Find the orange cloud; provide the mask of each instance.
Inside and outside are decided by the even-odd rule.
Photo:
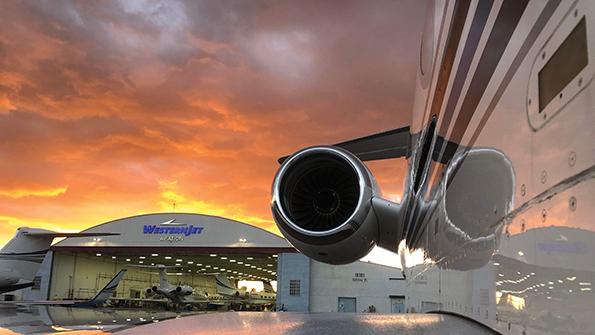
[[[58,187],[60,188],[40,189],[24,189],[0,190],[0,196],[8,197],[12,198],[17,199],[25,197],[55,197],[60,195],[66,193],[68,187]]]
[[[159,204],[160,210],[166,212],[170,211],[177,212],[201,213],[228,218],[262,227],[277,233],[279,233],[273,220],[267,215],[262,217],[249,214],[247,210],[240,204],[226,204],[201,200],[191,199],[184,195],[179,193],[176,180],[173,182],[161,182],[160,185],[162,189],[161,198]]]

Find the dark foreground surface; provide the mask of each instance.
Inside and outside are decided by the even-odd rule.
[[[43,334],[54,333],[98,334],[106,332],[115,332],[140,325],[178,318],[189,314],[182,314],[165,311],[152,311],[129,309],[97,308],[75,308],[56,306],[38,306],[20,307],[1,305],[0,310],[0,335],[11,334]]]
[[[157,334],[161,335],[168,334],[208,334],[227,335],[258,334],[327,335],[404,334],[455,334],[459,335],[474,334],[494,334],[483,327],[461,318],[449,315],[427,314],[361,314],[339,313],[288,313],[228,312],[192,316],[145,325],[127,329],[117,334],[140,334],[144,335]]]

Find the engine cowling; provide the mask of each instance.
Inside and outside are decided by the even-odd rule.
[[[182,291],[182,287],[178,286],[177,288],[176,286],[176,292],[181,293]]]
[[[356,156],[345,150],[337,147],[321,146],[303,149],[294,154],[285,161],[277,173],[273,183],[272,212],[278,227],[291,244],[308,257],[330,264],[343,264],[352,262],[366,255],[378,241],[379,227],[376,216],[372,208],[372,200],[379,192],[375,181],[369,170]]]
[[[157,286],[154,286],[151,288],[153,292],[157,292],[158,289]]]

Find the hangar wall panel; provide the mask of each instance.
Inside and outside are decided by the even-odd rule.
[[[408,287],[407,310],[411,312],[427,312],[439,310],[446,310],[469,315],[479,318],[494,320],[496,312],[494,299],[496,295],[494,282],[487,279],[495,276],[493,265],[489,264],[481,268],[465,272],[426,267],[421,265],[408,269]],[[449,287],[449,291],[439,291],[440,286]]]
[[[283,308],[287,311],[307,312],[309,310],[310,298],[310,259],[303,255],[296,253],[282,253],[278,255],[277,284],[277,309]],[[296,283],[299,283],[299,290],[296,290]],[[290,289],[293,280],[293,293]]]
[[[52,299],[73,299],[71,288],[73,283],[72,281],[75,270],[75,255],[70,253],[54,253],[54,259],[49,298]]]
[[[102,261],[100,257],[91,256],[84,254],[75,254],[75,272],[73,276],[74,280],[73,288],[75,299],[88,299],[94,296],[99,289],[103,288],[115,273],[115,268],[113,263],[108,261]]]
[[[47,300],[48,298],[51,273],[53,258],[53,252],[49,251],[45,257],[36,275],[40,280],[40,285],[39,289],[33,288],[27,288],[22,290],[22,295],[18,300]],[[17,290],[15,296],[20,292]]]
[[[405,296],[406,282],[402,278],[400,269],[358,261],[347,265],[330,265],[311,260],[310,312],[339,312],[339,298],[356,298],[355,311],[360,312],[367,310],[368,306],[373,305],[378,313],[391,313],[391,301],[390,296]]]

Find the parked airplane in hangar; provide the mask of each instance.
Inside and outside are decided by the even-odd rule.
[[[119,284],[124,277],[127,271],[126,269],[122,269],[100,290],[90,299],[86,300],[51,300],[29,301],[7,301],[2,303],[6,305],[27,306],[35,305],[36,306],[57,306],[81,308],[102,307],[106,304],[107,301],[113,297]]]
[[[159,278],[159,282],[158,284],[146,289],[146,293],[149,298],[163,297],[175,304],[182,305],[190,303],[185,299],[195,293],[194,289],[188,285],[174,285],[170,283],[167,277],[168,276],[167,269],[180,268],[176,266],[166,266],[162,264],[157,264],[155,265],[128,265],[131,267],[150,269],[154,269],[158,271]]]
[[[138,300],[146,302],[155,302],[160,303],[165,300],[159,298],[164,298],[177,308],[193,309],[195,306],[207,308],[219,308],[226,307],[232,309],[258,309],[271,308],[275,305],[276,295],[269,282],[263,282],[264,290],[261,292],[249,291],[245,288],[238,288],[237,284],[225,275],[219,273],[207,274],[201,274],[201,276],[215,277],[217,294],[209,294],[206,292],[196,292],[193,287],[186,285],[174,285],[168,279],[167,269],[176,269],[180,266],[167,266],[160,264],[155,265],[127,265],[131,267],[150,269],[157,269],[159,277],[159,283],[151,287],[146,289],[146,297],[142,299],[128,299],[131,300]]]

